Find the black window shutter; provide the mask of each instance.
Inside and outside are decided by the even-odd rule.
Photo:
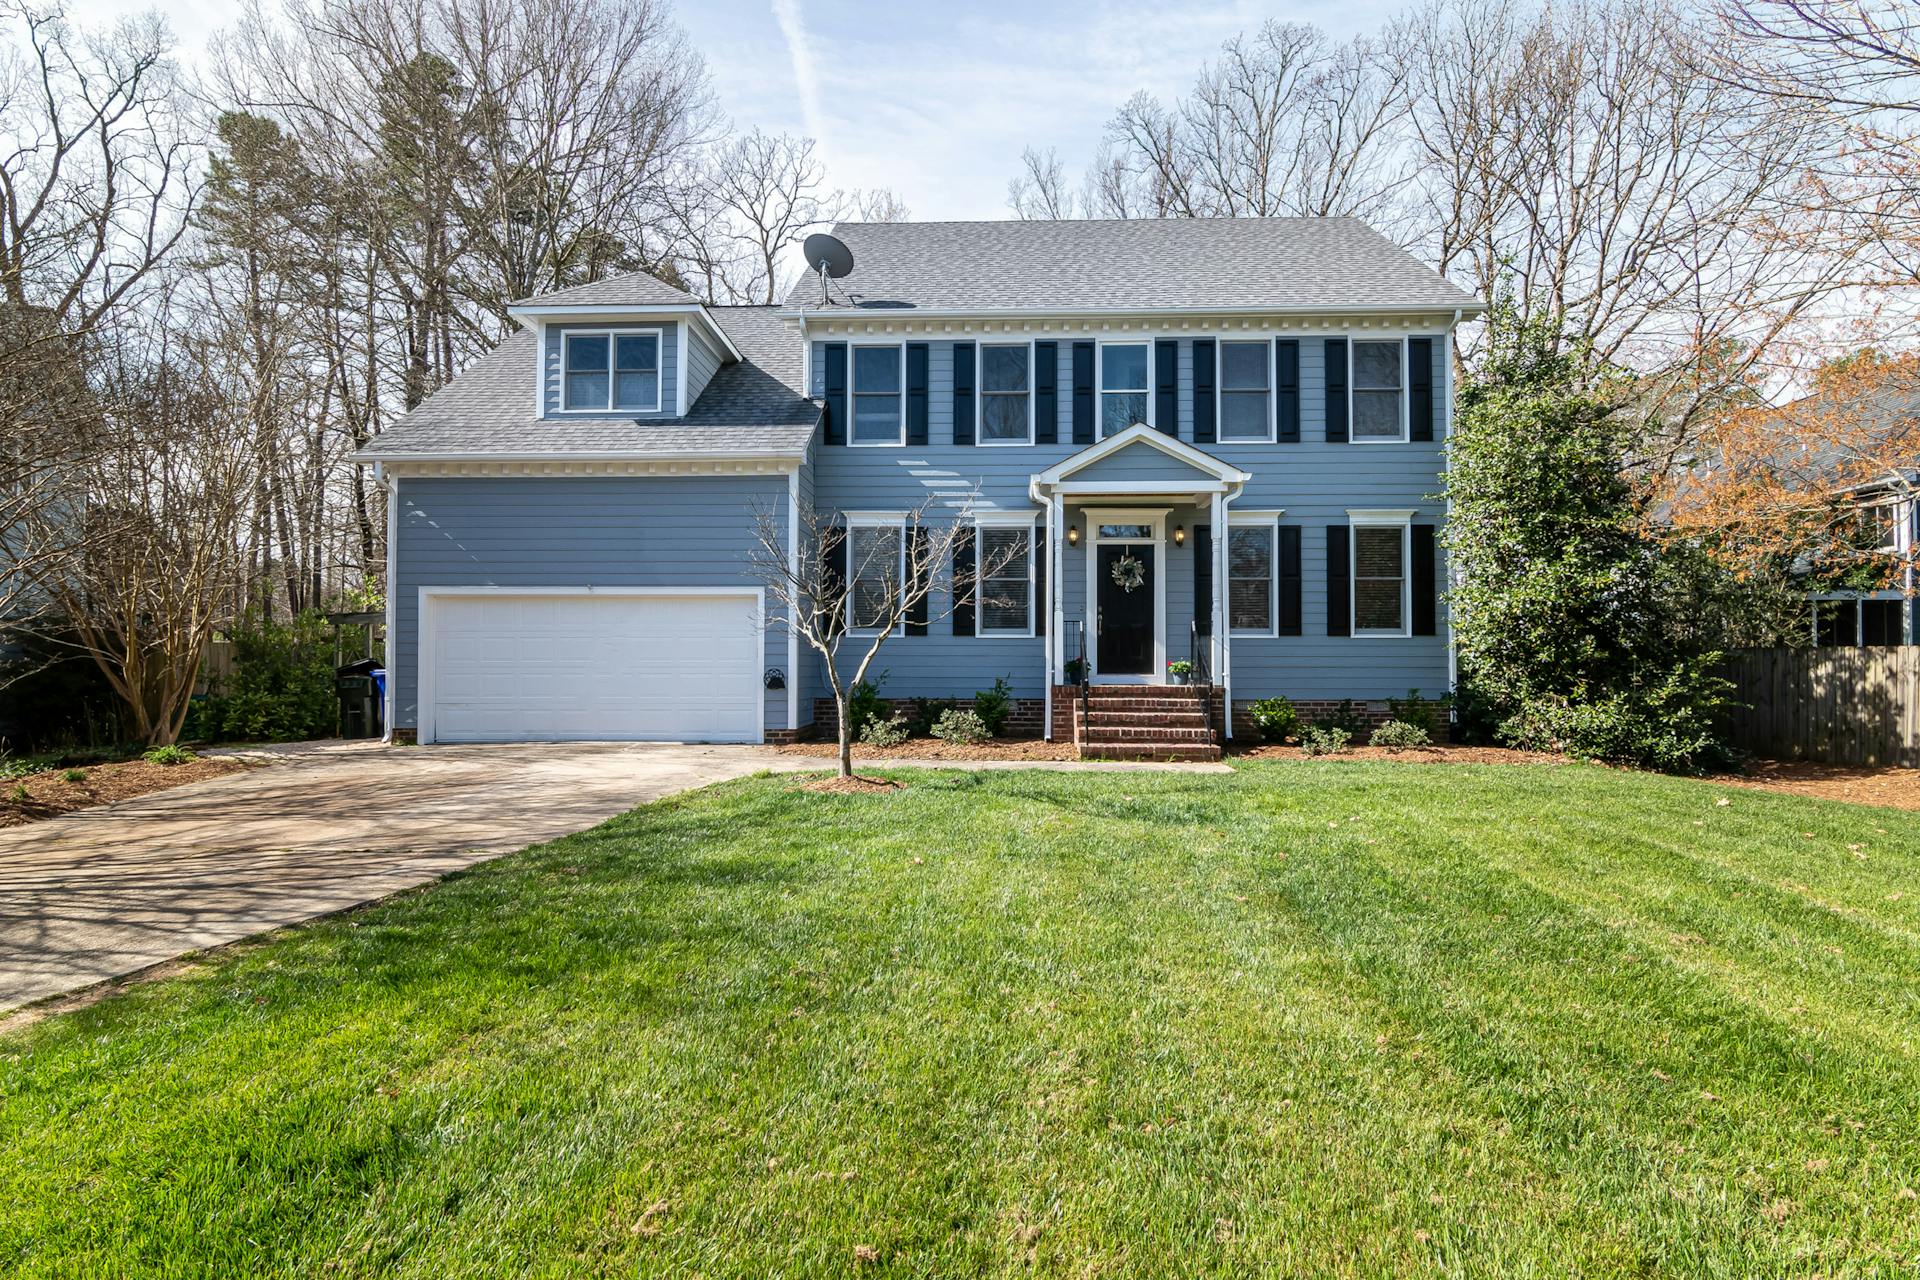
[[[820,560],[820,595],[816,603],[823,608],[831,603],[839,605],[827,621],[826,630],[829,635],[838,634],[843,628],[847,614],[846,603],[851,537],[846,525],[836,523],[825,526],[821,535],[821,544],[817,550]]]
[[[1213,618],[1213,581],[1214,559],[1212,551],[1210,524],[1196,524],[1193,531],[1194,577],[1194,619],[1200,634],[1211,635]]]
[[[975,344],[968,342],[956,342],[953,346],[953,443],[958,446],[972,446],[975,442]]]
[[[1410,437],[1411,441],[1431,441],[1435,439],[1435,403],[1433,373],[1433,343],[1431,338],[1411,338],[1408,342],[1409,375],[1408,380],[1410,400],[1409,405]]]
[[[1299,341],[1295,339],[1278,339],[1276,345],[1277,417],[1277,438],[1279,442],[1295,443],[1300,441],[1299,363]]]
[[[1072,442],[1077,445],[1090,444],[1095,441],[1094,390],[1095,343],[1088,341],[1076,341],[1072,347]]]
[[[1437,573],[1436,528],[1429,524],[1416,524],[1411,527],[1412,617],[1411,634],[1428,636],[1437,634]]]
[[[953,543],[953,581],[954,605],[951,617],[953,635],[970,636],[976,633],[974,584],[975,562],[974,531],[970,525],[960,530]]]
[[[1057,444],[1058,428],[1057,383],[1058,379],[1058,344],[1051,340],[1034,343],[1033,352],[1034,365],[1033,380],[1035,403],[1035,443],[1040,444]]]
[[[1043,526],[1036,523],[1031,534],[1034,587],[1033,592],[1033,607],[1035,614],[1033,621],[1033,630],[1036,636],[1044,636],[1046,632],[1048,610],[1046,592],[1047,548],[1042,538]]]
[[[1282,525],[1278,531],[1278,563],[1276,567],[1278,592],[1277,629],[1278,635],[1299,636],[1303,631],[1302,530],[1300,526]]]
[[[907,343],[905,352],[906,366],[906,443],[910,445],[928,445],[929,391],[929,343]]]
[[[824,383],[826,407],[825,443],[830,445],[847,444],[848,409],[847,388],[847,372],[848,350],[846,343],[827,343],[823,350],[825,369]]]
[[[911,591],[919,591],[923,586],[928,530],[916,523],[908,529],[908,572]],[[924,636],[928,634],[928,595],[923,593],[910,603],[905,621],[905,634],[909,636]]]
[[[1194,396],[1193,438],[1195,443],[1213,443],[1217,442],[1215,393],[1217,362],[1217,346],[1213,339],[1196,339],[1193,344]]]
[[[1327,635],[1332,636],[1351,636],[1351,592],[1349,531],[1347,525],[1328,525],[1327,530]]]
[[[1347,343],[1346,339],[1327,339],[1324,344],[1326,425],[1325,438],[1328,443],[1345,443],[1349,440],[1348,421],[1348,364]]]
[[[1178,340],[1162,339],[1155,342],[1155,429],[1178,438],[1179,433],[1177,385]]]

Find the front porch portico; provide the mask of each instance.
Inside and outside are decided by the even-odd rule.
[[[1231,658],[1225,603],[1228,507],[1251,477],[1200,449],[1144,425],[1136,425],[1086,448],[1031,478],[1028,492],[1043,512],[1044,598],[1038,603],[1046,615],[1046,686],[1113,685],[1167,685],[1169,661],[1192,660],[1222,692],[1230,690]],[[1046,707],[1047,735],[1054,737],[1055,698],[1050,691]]]

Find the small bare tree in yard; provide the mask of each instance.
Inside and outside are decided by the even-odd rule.
[[[930,625],[978,596],[978,587],[1027,553],[1013,540],[993,549],[974,543],[972,514],[965,509],[935,517],[932,499],[907,514],[902,524],[850,526],[838,513],[807,511],[799,516],[797,547],[789,548],[786,515],[767,507],[755,512],[753,547],[748,554],[749,574],[765,586],[770,607],[784,616],[780,620],[820,655],[835,701],[838,726],[838,770],[841,777],[852,776],[850,695],[866,678],[887,641],[908,626]],[[865,646],[851,672],[842,671],[841,650]],[[943,598],[946,607],[936,610],[933,601]],[[943,597],[935,587],[949,586]]]
[[[134,735],[150,745],[174,742],[181,730],[207,641],[227,613],[247,561],[245,534],[260,465],[250,429],[208,366],[177,336],[162,313],[152,317],[152,332],[97,334],[86,447],[67,471],[76,499],[59,511],[38,514],[19,531],[26,546],[75,547],[70,553],[26,559],[32,581],[73,628],[73,644],[92,658],[127,707]],[[77,522],[82,536],[74,540],[69,527]]]

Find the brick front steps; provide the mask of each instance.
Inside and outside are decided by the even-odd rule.
[[[1080,757],[1122,760],[1156,760],[1213,761],[1222,758],[1217,731],[1210,728],[1201,689],[1182,686],[1096,685],[1089,687],[1084,721],[1077,697],[1070,703]]]

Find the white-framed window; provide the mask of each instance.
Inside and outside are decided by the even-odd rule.
[[[1218,411],[1218,438],[1222,441],[1269,441],[1273,440],[1274,418],[1271,399],[1273,346],[1267,341],[1223,341],[1219,342]]]
[[[1032,354],[1031,343],[1003,344],[981,343],[977,348],[978,372],[976,383],[979,394],[977,443],[986,446],[1031,444],[1033,437]]]
[[[1354,339],[1349,341],[1349,406],[1350,440],[1355,443],[1404,442],[1407,438],[1406,350],[1405,339],[1378,340]]]
[[[1411,516],[1404,518],[1395,517],[1353,518],[1350,530],[1352,633],[1356,636],[1404,636],[1409,634],[1410,538]]]
[[[1229,523],[1227,552],[1227,600],[1229,628],[1235,635],[1273,635],[1275,631],[1276,606],[1277,522],[1263,520],[1258,522]]]
[[[660,370],[661,330],[586,330],[565,332],[562,336],[562,410],[577,412],[611,411],[656,412],[660,410],[661,383]]]
[[[889,514],[849,516],[847,535],[847,629],[870,634],[882,628],[898,605],[898,598],[907,581],[905,517]]]
[[[1862,537],[1873,550],[1898,551],[1900,538],[1900,505],[1897,500],[1880,500],[1858,507],[1858,523]]]
[[[1152,348],[1149,342],[1117,342],[1099,344],[1099,365],[1100,436],[1105,439],[1138,424],[1152,425],[1151,365]]]
[[[904,347],[900,343],[881,345],[853,345],[850,349],[850,420],[849,444],[856,446],[901,446],[905,442],[903,379]]]
[[[1017,521],[976,521],[976,562],[981,576],[977,593],[977,634],[983,636],[1027,637],[1033,635],[1035,574],[1034,567],[1035,542],[1032,519]]]

